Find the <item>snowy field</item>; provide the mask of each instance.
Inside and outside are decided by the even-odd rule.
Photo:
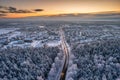
[[[8,32],[12,32],[19,29],[17,28],[2,28],[4,29],[0,29],[0,35],[10,33]]]
[[[59,46],[61,43],[61,41],[50,41],[52,42],[48,42],[47,45],[47,46],[52,47]]]

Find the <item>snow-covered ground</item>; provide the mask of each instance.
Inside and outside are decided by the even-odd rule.
[[[33,41],[31,44],[32,47],[42,47],[44,45],[40,42],[42,41]]]
[[[93,41],[91,38],[90,39],[82,40],[81,39],[80,43],[91,42]]]
[[[16,41],[15,41],[8,44],[8,45],[3,47],[3,49],[5,49],[9,47],[16,47],[25,48],[30,47],[31,44],[30,43],[18,44],[14,44],[18,42]]]
[[[10,39],[17,36],[21,35],[21,32],[16,31],[14,32],[10,35],[8,39]]]
[[[39,28],[44,28],[46,26],[39,26]]]
[[[2,28],[4,29],[0,29],[0,36],[2,34],[6,34],[10,32],[12,32],[20,28]]]
[[[51,41],[47,43],[47,46],[52,47],[53,47],[57,46],[61,44],[61,41]]]
[[[47,45],[49,47],[55,47],[60,45],[60,41],[52,42],[45,43],[41,43],[40,39],[39,41],[37,40],[35,40],[31,43],[24,43],[24,42],[19,44],[19,42],[18,41],[14,41],[10,42],[7,46],[4,46],[4,48],[9,47],[19,47],[23,48],[28,47],[44,47],[42,46]]]

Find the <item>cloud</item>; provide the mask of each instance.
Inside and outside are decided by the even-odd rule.
[[[102,17],[100,18],[105,17],[113,17],[120,16],[120,11],[105,11],[107,12],[103,12],[89,13],[76,13],[78,14],[71,13],[73,14],[69,13],[71,14],[67,13],[69,14],[63,14],[51,15],[48,17],[81,17],[85,18],[98,17]]]
[[[8,13],[8,11],[4,11],[0,10],[0,13]]]
[[[0,14],[0,17],[6,16],[6,14]]]
[[[0,13],[32,13],[33,11],[28,10],[18,9],[14,7],[10,7],[0,6]]]
[[[0,6],[0,9],[6,9],[8,8],[4,6]]]
[[[38,12],[45,11],[43,9],[34,9],[34,11]]]
[[[38,9],[30,10],[22,9],[18,9],[14,7],[9,6],[11,7],[1,6],[0,7],[0,13],[33,13],[39,11],[43,11],[43,9]]]
[[[11,13],[17,12],[17,9],[13,7],[8,7],[8,11]]]

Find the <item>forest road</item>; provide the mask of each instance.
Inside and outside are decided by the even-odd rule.
[[[65,60],[64,63],[63,68],[60,75],[60,80],[65,80],[67,70],[69,62],[69,50],[66,42],[64,33],[61,27],[60,31],[61,41],[61,45],[65,56]]]

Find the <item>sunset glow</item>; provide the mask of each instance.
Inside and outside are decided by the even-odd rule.
[[[0,14],[4,14],[6,16],[0,16],[0,17],[7,18],[19,18],[23,17],[38,16],[47,16],[61,14],[67,14],[74,13],[72,14],[83,13],[87,13],[98,12],[111,11],[115,11],[119,12],[120,10],[120,1],[118,0],[50,0],[52,1],[48,0],[5,0],[7,1],[3,0],[0,0],[0,4],[1,6],[5,6],[10,7],[8,6],[14,7],[18,9],[32,10],[35,9],[43,9],[43,11],[36,12],[30,13],[0,13]]]

